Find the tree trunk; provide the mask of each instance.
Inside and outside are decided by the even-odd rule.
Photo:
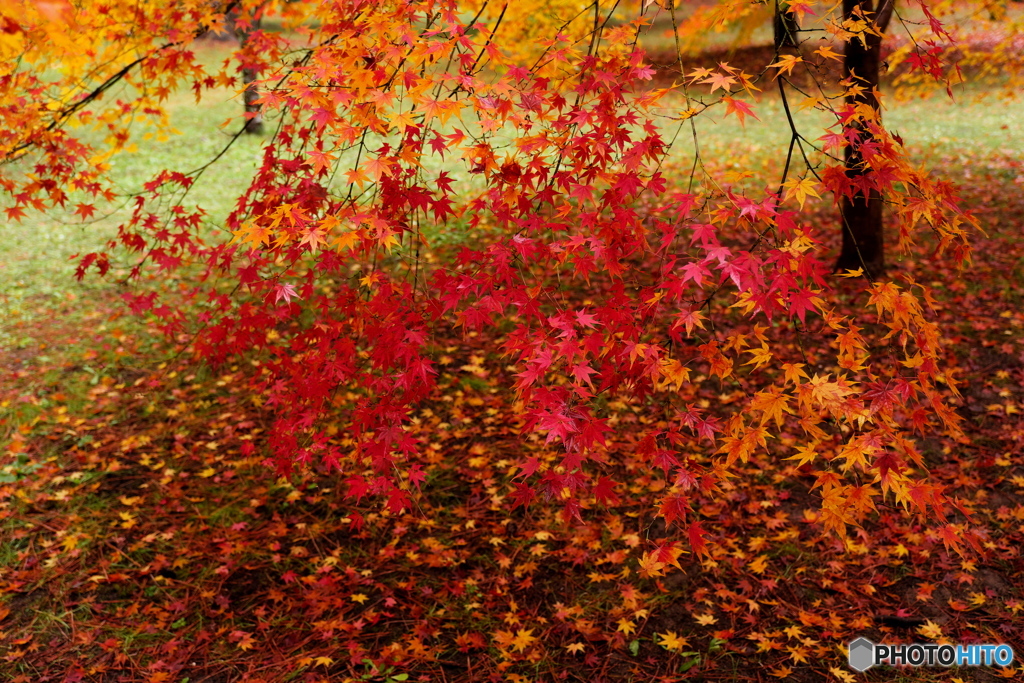
[[[776,49],[787,48],[799,48],[799,43],[798,35],[800,31],[799,23],[796,14],[787,8],[783,9],[776,5],[776,9],[773,21],[774,43]]]
[[[867,277],[876,278],[884,274],[883,197],[874,189],[866,195],[859,191],[851,197],[841,199],[840,212],[842,227],[842,249],[835,267],[837,271],[862,269]],[[853,107],[866,103],[880,114],[876,92],[879,85],[881,61],[881,37],[863,32],[863,43],[858,36],[846,42],[844,60],[844,77],[863,89],[846,97],[847,104]],[[876,16],[874,0],[843,0],[844,19],[854,18],[858,7],[866,18],[874,18],[876,27],[883,32],[892,14],[894,0],[880,0]],[[852,145],[845,149],[846,174],[855,182],[865,171],[859,149]],[[865,134],[864,127],[855,121],[850,127],[861,135]]]
[[[244,107],[247,117],[245,125],[245,132],[252,134],[261,134],[263,130],[263,119],[261,111],[261,105],[256,103],[260,96],[259,90],[255,82],[259,77],[256,69],[243,65],[242,70],[242,80],[246,86],[243,96]],[[261,7],[252,22],[251,27],[242,29],[232,19],[231,24],[240,42],[240,46],[244,49],[248,42],[252,33],[260,28],[262,9]]]

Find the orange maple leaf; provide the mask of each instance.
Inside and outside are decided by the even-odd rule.
[[[804,61],[801,57],[793,55],[782,55],[777,62],[769,65],[769,68],[778,68],[779,70],[776,76],[783,74],[791,74],[794,67],[798,64]]]

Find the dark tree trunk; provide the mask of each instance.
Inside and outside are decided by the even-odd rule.
[[[243,101],[247,119],[244,132],[252,134],[261,134],[263,130],[263,119],[261,111],[261,105],[255,102],[260,98],[259,88],[255,83],[259,75],[256,69],[244,64],[241,70],[243,82],[246,86],[243,96]],[[245,48],[253,32],[260,29],[262,11],[258,11],[250,27],[245,29],[239,27],[234,21],[234,16],[230,16],[230,23],[238,38],[241,48]]]
[[[257,75],[254,69],[245,68],[242,73],[243,77],[243,83],[247,85],[243,95],[244,106],[246,114],[252,114],[252,117],[247,119],[245,126],[246,133],[255,134],[262,134],[263,130],[263,119],[261,111],[261,105],[255,102],[260,98],[259,87],[253,82],[257,79]]]
[[[774,44],[776,49],[787,48],[795,48],[799,47],[799,41],[798,36],[800,29],[797,17],[790,9],[783,9],[776,5],[776,9],[773,20],[774,38]]]
[[[880,277],[885,271],[883,216],[883,197],[876,191],[857,192],[851,197],[841,199],[842,247],[836,266],[836,271],[863,269],[866,276],[873,278]],[[845,43],[844,76],[862,90],[847,96],[847,104],[851,106],[867,104],[878,112],[877,89],[879,85],[881,61],[881,36],[863,33],[863,43],[858,36]],[[874,18],[876,27],[883,32],[892,14],[894,0],[878,0],[877,10],[874,0],[843,0],[844,18],[853,18],[858,7],[867,18]],[[845,153],[846,175],[856,182],[864,173],[861,155],[856,147],[848,146]],[[863,135],[863,127],[855,122],[851,127]]]

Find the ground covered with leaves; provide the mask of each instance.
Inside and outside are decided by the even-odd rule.
[[[344,503],[345,476],[310,471],[283,479],[264,465],[263,434],[272,413],[242,380],[261,371],[258,356],[228,367],[206,368],[164,346],[119,308],[116,294],[53,303],[22,320],[11,338],[26,339],[1,354],[0,432],[5,436],[0,471],[0,672],[10,681],[267,682],[363,681],[708,680],[1022,680],[1024,669],[874,670],[855,676],[845,663],[845,644],[859,635],[884,642],[1007,642],[1024,655],[1024,314],[1023,167],[1011,158],[947,158],[945,166],[959,171],[968,203],[987,232],[974,241],[974,265],[959,274],[922,252],[898,260],[891,274],[931,284],[936,298],[931,315],[941,323],[949,348],[947,375],[959,379],[968,438],[960,443],[928,434],[918,442],[934,483],[963,502],[957,521],[981,543],[961,556],[949,553],[924,520],[893,505],[873,510],[847,540],[822,532],[822,495],[811,466],[764,451],[735,469],[736,477],[701,500],[701,523],[710,540],[707,557],[656,550],[678,533],[656,515],[665,481],[640,464],[644,445],[629,437],[649,426],[647,413],[632,399],[609,397],[618,436],[605,469],[621,486],[568,522],[543,500],[512,510],[517,464],[555,458],[541,441],[521,438],[512,386],[515,371],[500,354],[501,330],[435,340],[437,361],[443,369],[435,397],[421,406],[412,434],[428,444],[414,510],[400,516],[383,514],[375,501],[356,507]],[[743,374],[733,383],[705,383],[692,400],[712,411],[748,395]],[[792,329],[787,336],[812,366],[835,353],[826,338]],[[838,308],[864,307],[862,286],[851,280]],[[836,220],[823,205],[821,221]]]

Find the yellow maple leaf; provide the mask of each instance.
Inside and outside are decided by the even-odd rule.
[[[767,567],[768,559],[768,555],[760,555],[754,560],[747,565],[754,573],[760,574],[764,573]]]
[[[772,354],[767,344],[762,343],[760,348],[749,349],[743,352],[753,354],[752,359],[743,364],[745,365],[754,365],[754,370],[758,369],[763,365],[768,364],[772,358]]]
[[[796,646],[786,648],[790,654],[790,658],[796,663],[805,664],[809,663],[807,657],[808,653],[807,648]]]
[[[842,61],[842,55],[833,51],[830,46],[825,46],[813,51],[817,54],[827,59],[832,59],[838,61]]]
[[[798,467],[815,460],[817,456],[815,445],[809,445],[807,446],[798,447],[798,451],[795,455],[785,458],[785,460],[796,460]]]
[[[680,651],[689,646],[688,640],[684,637],[680,637],[674,631],[670,631],[664,634],[656,634],[660,640],[659,645],[670,651]]]
[[[811,196],[817,198],[821,198],[816,189],[817,182],[814,178],[809,177],[791,179],[782,185],[787,189],[783,200],[787,200],[791,197],[795,197],[802,209],[807,196]]]
[[[919,634],[933,641],[935,641],[943,637],[942,628],[931,620],[927,620],[924,625],[920,626],[917,630]]]
[[[797,105],[798,110],[803,111],[816,108],[825,104],[827,100],[820,97],[806,97],[799,103]]]
[[[532,645],[538,638],[532,635],[534,629],[525,630],[521,629],[517,631],[515,638],[511,642],[513,651],[522,652]]]
[[[856,683],[856,678],[849,672],[837,667],[830,668],[830,672],[839,679],[845,683]]]
[[[581,653],[585,651],[585,645],[582,643],[573,643],[566,646],[566,650],[570,653],[576,654],[577,653]]]
[[[710,614],[699,614],[694,616],[694,617],[698,624],[708,626],[716,623],[717,619],[714,615],[709,613]]]
[[[645,552],[642,556],[639,562],[640,576],[646,578],[663,576],[665,572],[666,563],[657,560],[654,554]]]

